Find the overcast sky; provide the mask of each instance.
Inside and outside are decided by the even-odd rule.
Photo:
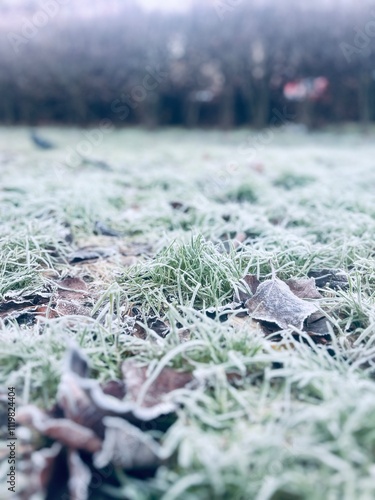
[[[136,0],[143,8],[150,11],[154,10],[171,11],[187,11],[195,2],[201,4],[205,3],[212,6],[213,9],[218,8],[218,5],[227,5],[230,10],[230,5],[234,7],[239,4],[249,2],[257,4],[282,2],[293,5],[297,0]],[[92,10],[96,10],[99,6],[104,10],[110,11],[114,9],[113,5],[125,3],[127,0],[71,0],[62,3],[64,10],[68,11],[71,9],[75,11],[80,10],[87,10],[88,14]],[[0,6],[5,5],[16,11],[21,6],[32,5],[37,9],[44,5],[47,0],[0,0]],[[362,0],[313,0],[312,4],[318,7],[333,4],[338,10],[341,8],[351,4],[355,5]],[[303,4],[310,4],[310,0],[298,0]],[[58,4],[60,0],[55,0]],[[367,4],[369,0],[363,3]]]
[[[186,10],[192,4],[192,0],[138,0],[138,2],[145,8],[149,10],[157,9],[166,10]]]

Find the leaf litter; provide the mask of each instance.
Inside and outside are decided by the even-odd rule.
[[[20,323],[28,322],[33,323],[39,318],[55,318],[70,315],[90,316],[92,302],[94,298],[85,281],[78,277],[66,277],[59,280],[53,280],[41,291],[28,296],[23,296],[19,294],[16,296],[9,294],[5,296],[5,300],[0,305],[0,318],[6,321],[14,320]]]
[[[234,303],[245,306],[252,319],[261,322],[268,333],[283,329],[292,328],[309,333],[312,337],[321,336],[330,337],[330,322],[326,316],[312,301],[321,299],[323,295],[317,290],[315,278],[292,278],[282,281],[273,275],[271,279],[262,282],[254,275],[247,275],[235,286]],[[242,320],[237,320],[236,325],[240,324]]]
[[[24,458],[25,463],[24,467],[33,478],[21,493],[24,499],[36,493],[45,494],[53,488],[54,469],[59,468],[67,471],[62,487],[71,498],[75,498],[76,482],[82,474],[85,480],[80,485],[80,500],[89,499],[89,487],[96,471],[107,466],[118,467],[128,474],[144,478],[154,475],[158,467],[171,458],[162,449],[159,438],[153,437],[146,429],[152,429],[161,435],[175,422],[178,403],[172,398],[176,390],[181,389],[194,390],[198,385],[191,372],[181,372],[165,366],[155,374],[149,373],[149,369],[133,359],[124,360],[121,366],[122,380],[113,380],[103,384],[89,377],[89,366],[86,356],[73,345],[68,352],[66,364],[57,393],[56,405],[47,412],[33,405],[21,406],[17,413],[18,425],[30,428],[42,438],[41,442],[47,444],[46,439],[52,442],[52,446],[40,448]]]
[[[190,358],[199,366],[208,363],[225,371],[229,363],[237,363],[234,372],[239,379],[244,378],[244,374],[251,373],[247,365],[242,371],[237,368],[243,366],[243,358],[249,360],[253,355],[250,349],[250,356],[244,337],[265,337],[266,341],[262,344],[267,352],[268,344],[273,348],[280,339],[280,353],[285,346],[283,339],[290,339],[289,335],[298,340],[309,337],[316,343],[325,344],[329,343],[333,325],[326,311],[326,307],[334,308],[339,302],[334,302],[336,295],[333,291],[342,290],[340,297],[348,294],[349,276],[343,271],[330,266],[341,266],[351,268],[351,262],[357,258],[358,241],[351,247],[345,248],[346,257],[340,254],[340,265],[338,257],[336,241],[330,248],[326,247],[328,258],[324,261],[327,255],[315,255],[316,263],[323,264],[325,268],[308,270],[311,246],[305,246],[301,238],[301,245],[296,252],[289,245],[289,237],[302,234],[301,224],[294,233],[293,224],[286,225],[289,215],[275,205],[275,213],[264,206],[267,218],[263,233],[256,228],[244,227],[236,212],[235,203],[227,205],[225,209],[230,215],[223,214],[219,206],[217,215],[212,212],[209,216],[196,208],[196,202],[193,209],[181,202],[172,202],[164,213],[162,207],[167,204],[162,198],[160,220],[156,214],[144,231],[140,231],[140,221],[144,222],[150,213],[154,214],[153,200],[149,200],[145,200],[146,208],[146,215],[143,219],[142,201],[137,200],[140,217],[136,224],[130,216],[120,220],[118,212],[113,218],[109,212],[95,213],[79,225],[72,224],[71,233],[87,233],[82,241],[75,242],[75,246],[71,248],[72,237],[59,237],[58,241],[64,241],[64,252],[55,252],[60,258],[53,261],[58,263],[58,274],[48,279],[45,288],[41,288],[32,294],[10,293],[3,297],[0,307],[0,315],[11,323],[14,319],[20,322],[30,319],[34,320],[47,317],[57,319],[67,314],[80,314],[79,307],[86,308],[85,313],[91,313],[93,303],[107,285],[112,285],[120,268],[143,260],[145,256],[153,257],[153,250],[147,249],[147,243],[133,244],[128,234],[142,234],[142,240],[155,242],[155,238],[160,238],[155,247],[161,249],[167,241],[163,232],[174,231],[168,235],[171,240],[183,232],[179,226],[183,214],[189,211],[194,223],[206,239],[222,247],[222,233],[228,241],[228,254],[234,259],[231,252],[234,248],[238,257],[243,252],[251,263],[249,269],[259,274],[248,274],[233,287],[233,283],[241,276],[242,270],[235,278],[229,273],[229,287],[225,289],[226,295],[214,292],[211,296],[221,298],[217,302],[213,300],[208,303],[214,307],[204,307],[208,304],[206,297],[212,298],[206,290],[197,308],[214,320],[209,335],[213,332],[213,337],[209,337],[210,351],[203,350]],[[172,368],[166,367],[156,377],[155,366],[155,359],[168,351],[175,342],[186,342],[195,337],[207,320],[201,318],[201,324],[195,323],[172,324],[171,317],[162,315],[166,312],[156,308],[151,315],[145,308],[145,302],[135,300],[139,313],[132,317],[129,312],[136,294],[129,293],[130,301],[121,296],[121,300],[125,300],[127,314],[121,316],[110,308],[107,317],[99,317],[100,335],[96,329],[94,334],[88,328],[80,338],[85,352],[92,352],[104,334],[103,350],[95,367],[96,372],[108,374],[106,349],[114,357],[124,358],[130,354],[141,354],[142,364],[134,359],[125,359],[119,369],[119,379],[110,379],[102,383],[89,377],[88,363],[83,361],[82,352],[76,350],[75,361],[71,360],[70,367],[65,370],[59,387],[55,407],[48,411],[23,407],[24,417],[34,431],[36,451],[29,452],[29,457],[33,465],[29,470],[27,481],[31,483],[34,478],[39,477],[39,485],[35,491],[46,491],[46,497],[51,499],[68,494],[67,488],[69,482],[70,496],[81,498],[80,483],[85,491],[91,493],[90,484],[97,471],[106,464],[111,472],[115,463],[127,473],[144,477],[153,474],[167,459],[162,454],[162,443],[165,430],[172,425],[176,417],[179,383],[169,391],[169,384],[175,373]],[[202,414],[204,418],[189,418],[190,410],[182,412],[184,417],[179,420],[176,431],[172,430],[178,436],[180,421],[184,420],[187,436],[186,442],[181,447],[183,456],[182,467],[179,462],[177,470],[174,464],[168,469],[173,481],[190,479],[189,473],[201,467],[200,458],[202,454],[196,453],[196,449],[213,450],[210,441],[204,433],[197,447],[194,443],[195,420],[206,430],[207,416],[218,410],[210,408],[205,414],[204,403],[202,399]],[[298,349],[300,344],[295,343],[294,363],[302,365],[301,374],[295,369],[296,380],[312,372],[316,378],[324,368],[316,363],[313,357]],[[345,387],[347,366],[343,368],[336,364],[340,371],[339,384],[322,383],[316,384],[314,379],[309,386],[323,394],[326,386],[330,401],[335,386]],[[273,253],[276,243],[278,267],[283,274],[283,281],[275,279],[263,281],[269,270],[267,262],[270,257],[269,247]],[[215,473],[219,471],[223,479],[225,494],[231,494],[232,476],[236,477],[241,475],[239,469],[232,470],[229,461],[226,468],[212,466]],[[189,372],[177,371],[176,381],[181,377],[182,391],[193,389],[196,382]],[[248,483],[249,457],[242,452],[243,436],[248,434],[240,431],[241,456],[246,466],[245,481],[246,487],[252,488],[249,497],[256,496],[256,487]],[[357,315],[357,304],[353,302],[350,312],[353,332],[365,323]],[[261,447],[253,449],[257,442],[251,442],[251,454],[259,456],[257,452],[263,453],[267,446],[263,425],[259,442]],[[233,392],[236,397],[259,397],[252,385],[245,385],[249,380],[241,380],[246,388],[242,393]],[[363,258],[363,270],[359,265],[354,269],[353,276],[358,272],[363,273],[363,284],[372,278],[368,268],[368,262]],[[225,407],[227,397],[233,405],[232,399],[225,392],[225,386],[218,388],[213,384],[219,395],[214,401]],[[156,274],[164,272],[161,266],[154,275],[143,277],[140,286],[145,288],[156,280]],[[220,263],[215,259],[207,286],[216,289],[217,283],[213,281],[212,275],[217,274]],[[69,274],[61,273],[61,265],[67,266],[67,256],[72,257],[76,251],[79,259],[68,266]],[[197,487],[196,491],[208,496],[217,490],[206,485]],[[177,366],[190,366],[188,354],[182,353]],[[273,214],[281,226],[272,235],[271,221]],[[270,410],[268,406],[270,399],[267,395],[264,399],[262,410],[269,416]],[[124,336],[117,337],[121,328],[130,336],[121,344],[117,344],[117,338],[123,340]],[[192,259],[182,251],[180,256],[187,259],[186,273],[190,271]],[[48,255],[54,258],[53,250],[59,248],[59,244],[47,246]],[[365,299],[360,305],[363,312],[367,306],[366,300],[367,286],[366,293],[361,292],[361,299]],[[224,409],[220,417],[227,418],[231,426],[235,426],[235,416],[231,422]],[[176,288],[172,277],[166,303],[168,308],[169,291],[173,292]],[[63,280],[74,278],[82,280],[83,284],[77,281],[76,285]],[[193,466],[189,467],[189,453],[197,462]],[[191,199],[183,195],[179,198],[178,193],[174,193],[172,199]],[[222,463],[223,457],[218,453],[214,462]],[[315,228],[317,239],[322,238],[320,228]],[[111,473],[108,480],[116,483],[115,474]],[[256,318],[259,313],[273,322]],[[113,225],[122,229],[118,233],[108,221],[113,221]],[[347,316],[343,319],[335,332],[342,328]],[[110,299],[115,304],[116,294],[109,294]],[[257,420],[255,405],[250,412]],[[69,429],[73,429],[70,437],[78,435],[77,439],[69,439]],[[219,319],[232,327],[234,332],[224,324],[219,324]],[[122,290],[128,290],[128,283],[124,281]],[[251,312],[249,307],[244,307],[249,302],[255,309]],[[316,307],[315,311],[311,313],[305,307]],[[209,483],[211,474],[207,474],[204,481]],[[294,278],[302,274],[307,274],[308,278]],[[230,300],[234,288],[233,303],[225,304]],[[191,296],[190,290],[186,288],[186,298]],[[334,374],[334,370],[330,367],[326,374]],[[16,371],[16,376],[22,378],[22,371]],[[314,347],[311,342],[309,352],[314,353]],[[99,235],[91,241],[93,231]],[[276,370],[277,363],[272,363],[272,371]],[[275,436],[281,437],[283,428],[280,433],[276,430]],[[148,483],[141,486],[149,492]],[[302,330],[302,334],[298,338],[296,330]],[[230,445],[231,437],[223,437]],[[227,352],[231,355],[230,361],[226,361]],[[170,259],[166,263],[174,266],[174,262]],[[266,354],[262,352],[261,360],[267,358]],[[37,372],[39,360],[34,360]],[[258,466],[260,462],[252,462],[251,466]],[[298,412],[292,411],[292,416],[296,418]],[[221,336],[222,329],[226,331],[226,336]],[[290,431],[293,441],[297,436]],[[323,210],[329,210],[328,201]],[[361,399],[357,398],[358,408],[361,404]],[[97,446],[98,439],[101,447],[96,452]],[[195,293],[200,282],[197,278]],[[282,303],[281,311],[275,306]],[[100,242],[99,236],[108,238]],[[321,446],[319,450],[324,456],[324,450]],[[346,462],[351,467],[351,462],[349,457]],[[128,191],[129,196],[133,197],[133,191]],[[128,206],[135,206],[132,199]],[[324,419],[320,419],[320,424],[325,425]],[[312,437],[311,433],[306,432],[306,437]],[[171,220],[171,208],[175,211]],[[327,298],[335,304],[331,307]],[[298,196],[297,188],[292,195]],[[179,266],[177,276],[182,274]],[[283,285],[288,286],[292,296]],[[258,207],[253,206],[255,215]],[[155,432],[146,430],[154,427]],[[231,479],[225,479],[227,472]],[[287,251],[283,254],[283,244]],[[227,376],[233,368],[228,368]],[[20,196],[17,203],[23,202]],[[17,356],[17,343],[14,347]],[[156,282],[158,287],[164,283]],[[208,401],[210,395],[204,394]],[[242,487],[241,495],[245,489],[242,483]],[[26,188],[21,194],[27,194]],[[247,200],[238,200],[245,204]],[[280,372],[280,381],[284,375]],[[279,414],[275,413],[275,422]],[[250,236],[257,233],[257,238]],[[314,415],[315,408],[309,415]],[[368,332],[372,329],[369,323]],[[236,435],[233,440],[236,446]],[[183,241],[186,234],[181,235]],[[292,271],[288,274],[288,266]],[[278,373],[270,376],[278,377]],[[23,428],[19,428],[20,436]],[[129,476],[125,482],[129,484]],[[274,280],[272,287],[269,282]],[[299,390],[303,391],[302,383]],[[178,186],[182,191],[184,186]],[[246,223],[249,218],[246,213]],[[30,498],[27,493],[24,498]],[[92,257],[92,253],[99,256]],[[294,404],[293,397],[290,404]],[[335,481],[338,476],[335,472]],[[88,168],[85,173],[90,173]],[[358,206],[353,207],[353,212]],[[237,415],[234,410],[232,415]],[[206,336],[207,332],[202,328]]]

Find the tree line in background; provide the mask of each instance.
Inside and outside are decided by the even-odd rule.
[[[371,10],[370,3],[346,1],[339,2],[290,0],[285,2],[217,0],[197,3],[185,13],[145,12],[135,2],[116,0],[89,2],[87,9],[75,10],[67,0],[48,0],[43,4],[32,2],[15,16],[14,8],[0,7],[0,30],[3,42],[0,49],[0,121],[7,124],[44,124],[48,123],[93,124],[105,118],[118,125],[140,124],[151,127],[167,125],[231,127],[249,125],[261,128],[292,116],[294,120],[312,127],[334,122],[359,121],[366,125],[374,119],[375,73],[375,10]],[[319,95],[306,91],[318,78],[328,83]]]

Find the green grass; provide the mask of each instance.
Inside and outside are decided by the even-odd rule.
[[[71,339],[78,343],[91,361],[92,376],[102,381],[120,377],[120,361],[132,355],[149,366],[151,371],[167,365],[194,372],[201,383],[196,391],[180,390],[178,419],[162,440],[163,450],[176,453],[174,462],[159,469],[155,478],[142,482],[118,472],[121,488],[106,487],[112,498],[148,499],[251,499],[260,500],[371,499],[375,497],[374,467],[375,455],[375,205],[373,197],[375,182],[373,134],[363,138],[356,129],[323,131],[309,135],[295,134],[292,129],[275,131],[274,140],[255,159],[265,168],[257,170],[241,152],[252,131],[242,130],[233,133],[170,130],[151,133],[133,129],[108,133],[92,155],[112,165],[110,173],[88,164],[74,168],[65,165],[66,147],[74,147],[83,138],[81,130],[46,129],[44,133],[61,146],[45,153],[34,150],[28,140],[26,129],[1,129],[0,142],[0,301],[48,289],[54,277],[70,275],[84,277],[97,292],[93,318],[68,317],[41,321],[34,325],[0,324],[0,387],[17,386],[17,405],[33,402],[46,409],[53,405],[63,369],[63,358]],[[325,292],[318,304],[332,320],[334,337],[331,351],[307,341],[293,345],[290,331],[283,332],[282,342],[275,343],[253,327],[210,319],[203,310],[231,303],[233,286],[246,271],[267,279],[273,268],[280,279],[306,277],[310,270],[321,267],[342,268],[349,276],[349,289]],[[148,250],[129,268],[117,257],[101,266],[69,266],[66,256],[85,243],[122,248],[128,254],[139,247]],[[171,332],[164,340],[150,331],[145,341],[127,334],[122,320],[131,305],[135,305],[145,314],[158,315],[170,324]],[[123,233],[121,239],[93,235],[96,220]],[[235,249],[232,240],[241,232],[246,239]],[[180,332],[188,329],[191,337],[181,340]],[[7,468],[0,466],[1,480]],[[6,490],[0,489],[0,497],[6,498]],[[184,206],[172,208],[176,201]]]
[[[228,256],[223,246],[218,248],[211,242],[205,240],[200,236],[193,236],[188,242],[175,242],[158,253],[155,257],[129,269],[119,281],[124,289],[127,299],[143,307],[150,308],[154,314],[159,314],[171,305],[177,306],[189,306],[200,309],[215,306],[219,306],[229,301],[233,294],[234,286],[245,273],[245,267],[233,250]]]

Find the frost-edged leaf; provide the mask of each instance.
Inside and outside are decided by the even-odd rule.
[[[322,269],[317,269],[311,270],[308,274],[308,276],[314,279],[317,287],[322,288],[327,287],[333,289],[347,288],[349,285],[349,281],[348,276],[345,271],[338,269],[332,269],[324,268]]]
[[[18,423],[31,427],[43,435],[57,441],[66,446],[75,449],[85,450],[92,453],[98,451],[101,447],[101,441],[92,430],[66,418],[53,418],[35,406],[29,405],[19,409],[17,419]]]
[[[313,278],[293,279],[294,278],[284,281],[289,287],[292,292],[298,297],[302,299],[318,299],[323,297],[319,292],[316,287],[315,281]]]
[[[97,381],[89,379],[83,379],[76,382],[79,388],[83,390],[85,395],[88,399],[89,403],[84,417],[87,425],[95,426],[96,431],[101,437],[104,430],[103,423],[103,417],[108,416],[118,416],[141,428],[146,421],[156,429],[165,430],[175,421],[176,404],[171,401],[162,402],[153,406],[147,407],[142,406],[135,401],[121,400],[105,393]]]
[[[80,299],[84,299],[88,294],[88,290],[86,282],[80,278],[76,277],[67,277],[55,283],[58,287],[57,294],[60,299],[68,300],[73,299],[77,300]]]
[[[31,405],[22,407],[18,410],[17,423],[31,428],[40,435],[55,442],[53,450],[44,452],[46,456],[38,470],[30,463],[30,470],[39,475],[31,493],[49,494],[55,483],[58,484],[60,496],[69,494],[71,499],[84,500],[88,498],[92,476],[92,459],[94,459],[94,467],[103,467],[110,464],[120,467],[130,474],[146,477],[153,475],[166,458],[162,458],[160,444],[144,431],[149,428],[159,432],[165,432],[176,420],[177,403],[173,399],[173,392],[178,389],[187,387],[192,388],[196,381],[191,373],[182,372],[166,367],[159,372],[149,372],[147,367],[138,365],[134,360],[126,360],[122,366],[123,380],[112,380],[103,385],[97,380],[89,378],[89,364],[85,355],[73,344],[68,353],[62,377],[57,391],[57,404],[48,412]],[[61,470],[58,478],[59,471],[56,464]]]
[[[258,287],[260,283],[256,275],[249,274],[242,278],[236,286],[233,298],[233,301],[238,303],[245,304],[247,300],[248,300],[255,294]]]
[[[98,468],[102,468],[111,463],[129,472],[140,472],[153,474],[157,468],[161,463],[161,449],[159,444],[148,435],[126,421],[120,418],[114,417],[104,417],[105,433],[105,437],[102,449],[94,455],[94,465]]]
[[[258,287],[255,295],[245,303],[251,316],[255,319],[272,323],[276,323],[280,328],[285,329],[292,326],[302,330],[305,319],[317,310],[316,306],[297,297],[290,289],[287,284],[277,278],[273,278],[262,283]]]
[[[8,293],[4,296],[5,300],[0,302],[0,318],[6,320],[12,320],[17,319],[26,314],[28,314],[32,317],[34,316],[38,308],[44,304],[48,304],[51,299],[52,291],[47,289],[30,295],[23,296],[19,293]]]
[[[71,370],[78,365],[78,372],[86,373],[84,366],[85,360],[78,349],[72,348],[68,357],[68,368],[63,375],[58,388],[57,401],[65,417],[78,424],[92,429],[100,439],[104,437],[103,417],[108,416],[119,416],[140,427],[146,422],[150,422],[157,429],[164,430],[173,423],[175,412],[177,408],[176,404],[169,398],[163,397],[173,390],[187,385],[193,378],[190,373],[181,373],[169,368],[165,368],[150,387],[145,396],[144,403],[138,402],[137,398],[140,391],[147,379],[147,367],[137,367],[133,360],[124,361],[122,370],[123,374],[123,380],[116,383],[116,391],[112,394],[111,390],[104,390],[98,381],[83,377]]]
[[[330,336],[330,327],[331,323],[328,318],[319,311],[312,314],[306,321],[305,326],[305,330],[310,334],[320,336]]]
[[[33,495],[37,494],[41,494],[45,492],[47,488],[54,469],[61,456],[62,448],[61,444],[55,442],[50,448],[44,448],[40,450],[32,452],[28,460],[25,460],[23,465],[22,472],[29,478],[24,488],[21,489],[20,494],[20,498],[32,498]]]
[[[90,295],[86,284],[81,278],[75,277],[68,277],[54,282],[55,290],[46,290],[42,292],[27,296],[15,296],[11,299],[0,303],[0,318],[7,320],[17,320],[18,323],[26,323],[31,324],[35,323],[38,318],[55,318],[68,315],[75,315],[90,316],[90,308],[86,306],[90,303]]]
[[[232,302],[232,303],[224,305],[225,306],[215,307],[210,307],[205,309],[205,312],[208,317],[212,319],[218,319],[221,321],[219,322],[224,322],[228,320],[229,316],[231,316],[234,311],[241,308],[241,304],[239,304],[236,302]]]
[[[185,387],[194,385],[195,381],[193,375],[188,372],[180,372],[169,367],[165,367],[152,382],[148,384],[149,378],[147,366],[141,366],[133,360],[129,359],[122,363],[122,371],[123,377],[126,387],[128,398],[135,402],[139,402],[140,406],[146,408],[150,408],[165,402],[167,395],[178,389]],[[147,389],[144,393],[143,398],[139,400],[140,393],[144,388],[147,383]]]
[[[79,454],[75,451],[69,449],[67,460],[68,464],[69,474],[68,487],[71,500],[86,500],[89,498],[90,494],[89,488],[92,477],[91,471],[88,466],[84,463]]]
[[[135,336],[139,338],[146,339],[147,337],[147,329],[151,330],[161,337],[164,338],[169,334],[170,330],[170,326],[159,318],[155,316],[144,317],[141,311],[137,307],[133,307],[129,312],[129,315],[124,316],[123,321],[124,332]]]
[[[91,429],[101,438],[104,436],[104,430],[102,422],[102,418],[106,415],[106,412],[98,409],[97,405],[93,403],[90,396],[82,386],[82,381],[87,379],[81,379],[69,373],[65,373],[62,378],[58,389],[57,398],[58,404],[67,419],[69,419],[78,424]]]
[[[126,391],[125,385],[123,381],[119,380],[110,380],[101,386],[104,393],[105,394],[112,396],[118,399],[122,399],[125,397]]]

